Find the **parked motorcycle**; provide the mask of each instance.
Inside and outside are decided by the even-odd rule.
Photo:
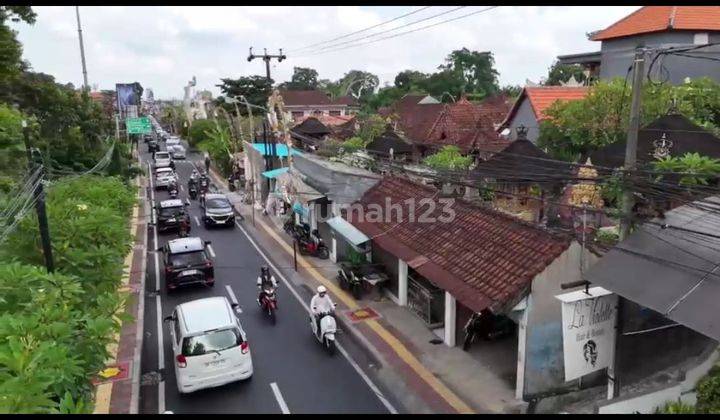
[[[362,298],[362,288],[361,279],[357,276],[355,274],[351,266],[348,263],[342,262],[340,264],[340,270],[338,270],[338,280],[340,287],[344,290],[350,290],[354,298],[358,300]]]
[[[277,304],[276,289],[272,287],[268,288],[263,288],[264,294],[260,302],[260,306],[263,311],[268,314],[273,325],[276,323],[276,314]]]
[[[315,319],[311,314],[310,319],[311,328],[314,336],[325,348],[330,355],[333,355],[336,347],[335,336],[338,331],[334,317],[329,313],[322,313],[318,315],[320,318],[320,329],[318,332],[317,323]]]
[[[303,238],[298,238],[298,244],[299,250],[302,255],[309,255],[323,259],[329,259],[329,250],[321,238],[317,237],[314,240],[310,238]]]

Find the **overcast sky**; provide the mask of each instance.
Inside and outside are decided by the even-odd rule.
[[[635,10],[639,6],[503,6],[465,18],[401,36],[335,52],[302,57],[300,55],[313,50],[292,51],[309,45],[326,41],[372,26],[420,8],[411,6],[338,6],[196,7],[80,6],[89,83],[101,89],[114,89],[115,83],[138,82],[145,88],[152,88],[157,98],[183,98],[183,87],[195,74],[198,89],[209,89],[217,96],[219,78],[265,74],[263,60],[247,61],[248,47],[253,46],[255,53],[262,53],[263,48],[274,54],[282,47],[289,58],[281,63],[273,59],[271,67],[272,77],[277,81],[289,80],[294,66],[315,68],[321,77],[336,80],[351,69],[369,71],[380,76],[381,84],[391,83],[398,72],[406,69],[433,72],[450,51],[464,47],[473,50],[493,52],[501,84],[525,84],[526,78],[535,81],[544,76],[557,55],[599,50],[600,43],[587,40],[586,33],[604,28]],[[30,62],[34,70],[53,75],[60,82],[82,86],[82,74],[74,6],[36,6],[37,20],[34,25],[13,24],[24,47],[24,58]],[[352,46],[354,39],[394,28],[455,8],[455,6],[435,6],[390,23],[316,48],[347,42],[337,48]],[[421,27],[486,8],[486,6],[469,6],[459,10],[360,42],[365,42]]]

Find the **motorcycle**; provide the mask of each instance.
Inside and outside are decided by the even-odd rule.
[[[181,219],[179,223],[179,232],[178,230],[179,237],[183,238],[188,236],[189,234],[190,228],[189,224],[185,219]]]
[[[273,325],[276,323],[276,316],[277,304],[276,289],[272,287],[268,288],[263,288],[264,294],[260,301],[260,305],[261,309],[267,313]]]
[[[338,270],[338,277],[337,277],[340,287],[344,290],[350,290],[354,298],[358,300],[362,298],[362,285],[360,280],[355,274],[351,266],[344,262],[340,262],[340,270]]]
[[[329,259],[329,250],[322,239],[316,234],[312,234],[309,238],[305,237],[297,238],[299,247],[299,250],[302,255],[311,255],[317,257],[321,259]]]
[[[333,355],[336,347],[335,336],[339,331],[337,328],[335,318],[329,313],[321,313],[317,316],[320,317],[320,327],[319,332],[316,320],[313,315],[310,315],[310,323],[313,334],[318,341],[325,347],[327,352],[331,355]]]
[[[179,193],[177,184],[174,182],[168,186],[168,188],[169,194],[171,199],[175,199],[177,198]]]
[[[283,227],[284,231],[289,235],[295,239],[299,240],[305,236],[305,231],[302,227],[295,224],[293,218],[289,218],[285,223]]]
[[[194,200],[197,198],[198,194],[198,189],[197,184],[193,183],[192,183],[188,185],[188,192],[190,199]]]

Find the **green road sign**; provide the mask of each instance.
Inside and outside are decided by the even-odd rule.
[[[152,126],[149,118],[145,117],[139,118],[127,118],[126,123],[127,129],[129,134],[151,134],[152,130]]]

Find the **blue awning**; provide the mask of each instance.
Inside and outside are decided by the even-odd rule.
[[[288,157],[288,148],[286,144],[281,144],[259,143],[253,143],[252,145],[254,149],[261,153],[264,156],[269,156],[273,155],[272,151],[274,146],[277,153],[273,156],[284,157]],[[294,155],[300,155],[301,153],[297,150],[293,148],[290,152]]]
[[[336,231],[355,247],[370,240],[370,238],[340,216],[337,216],[328,220],[327,223],[332,229]]]
[[[272,179],[283,173],[287,172],[290,169],[287,167],[283,167],[285,168],[280,168],[268,171],[262,173],[262,177],[263,176],[267,178]]]
[[[296,213],[300,214],[301,216],[305,216],[309,213],[308,212],[304,206],[298,202],[295,202],[292,207],[292,210]]]

